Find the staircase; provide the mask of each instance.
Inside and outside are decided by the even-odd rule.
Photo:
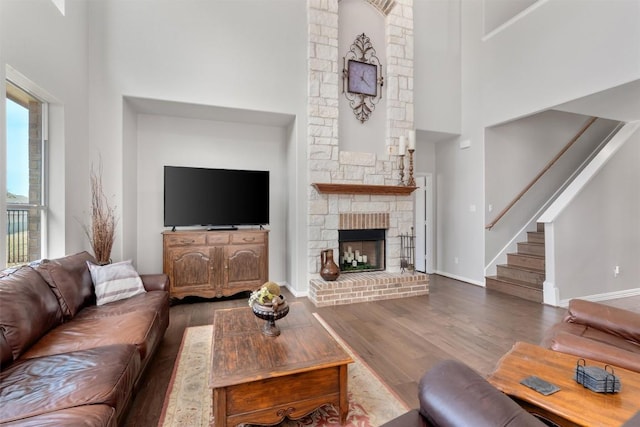
[[[544,224],[538,223],[536,232],[527,232],[527,241],[517,243],[517,253],[507,254],[507,264],[497,265],[497,276],[486,276],[486,288],[536,302],[543,303],[543,285],[545,278],[545,257],[544,234]]]

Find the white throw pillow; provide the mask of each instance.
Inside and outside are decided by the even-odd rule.
[[[131,297],[146,292],[141,279],[137,272],[133,266],[131,260],[100,266],[87,261],[95,289],[96,297],[96,304],[99,306],[108,303]]]

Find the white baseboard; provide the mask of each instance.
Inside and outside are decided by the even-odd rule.
[[[471,284],[482,287],[485,287],[485,283],[480,281],[478,281],[464,277],[459,276],[444,272],[440,271],[435,271],[435,275],[436,274],[453,279]]]
[[[295,289],[287,282],[279,282],[277,283],[281,286],[285,286],[293,295],[293,296],[297,298],[302,297],[308,297],[308,291],[299,291]]]
[[[594,302],[604,301],[609,300],[627,297],[632,297],[640,295],[640,288],[632,289],[592,295],[576,297],[567,299],[560,300],[559,306],[563,307],[567,307],[571,299],[581,299]]]

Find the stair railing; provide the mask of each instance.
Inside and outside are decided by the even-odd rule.
[[[597,117],[591,117],[572,139],[564,146],[554,158],[550,160],[544,168],[531,180],[498,215],[489,223],[485,225],[485,229],[490,230],[503,218],[506,214],[542,177],[562,156],[586,131],[597,119]]]

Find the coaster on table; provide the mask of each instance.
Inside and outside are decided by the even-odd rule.
[[[605,369],[593,366],[586,366],[579,363],[578,364],[575,371],[574,380],[585,387],[595,392],[602,393],[616,393],[620,391],[621,387],[620,379],[613,373],[613,369],[606,364]],[[608,367],[612,370],[607,370],[607,366]]]
[[[531,376],[522,380],[520,383],[546,396],[550,395],[560,390],[559,387],[540,378],[536,376]]]

